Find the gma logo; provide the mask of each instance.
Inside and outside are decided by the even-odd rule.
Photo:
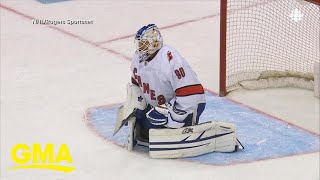
[[[17,165],[8,169],[10,170],[23,169],[39,169],[54,170],[63,172],[67,173],[76,169],[70,166],[62,165],[65,164],[72,164],[72,159],[70,153],[66,144],[62,144],[57,152],[55,156],[54,144],[46,144],[43,151],[40,144],[33,144],[31,147],[26,144],[17,144],[12,148],[11,155],[12,159]]]

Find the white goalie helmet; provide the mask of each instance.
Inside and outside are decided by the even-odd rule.
[[[139,54],[140,62],[147,60],[150,56],[158,50],[162,48],[163,44],[163,39],[160,32],[158,27],[154,24],[150,24],[146,26],[144,26],[137,31],[135,38],[135,44],[137,53]]]

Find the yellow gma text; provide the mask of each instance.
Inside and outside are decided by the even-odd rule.
[[[72,165],[72,158],[70,153],[66,144],[61,144],[56,155],[54,145],[49,143],[45,145],[44,149],[42,149],[40,144],[32,144],[32,146],[25,144],[17,144],[12,148],[11,155],[12,160],[17,164],[13,167],[9,168],[9,170],[24,169],[38,169],[53,170],[62,172],[67,173],[76,169],[70,165]]]

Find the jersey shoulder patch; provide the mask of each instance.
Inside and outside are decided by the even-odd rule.
[[[166,59],[169,64],[173,64],[180,60],[182,58],[181,56],[176,49],[170,46],[166,45],[161,49],[163,50],[162,53],[163,54],[162,57]]]
[[[167,56],[169,63],[173,58],[171,51],[167,51]]]

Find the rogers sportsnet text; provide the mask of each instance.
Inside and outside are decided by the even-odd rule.
[[[32,19],[32,24],[47,25],[76,25],[93,24],[93,20],[56,20],[40,19],[34,19],[33,21]]]

